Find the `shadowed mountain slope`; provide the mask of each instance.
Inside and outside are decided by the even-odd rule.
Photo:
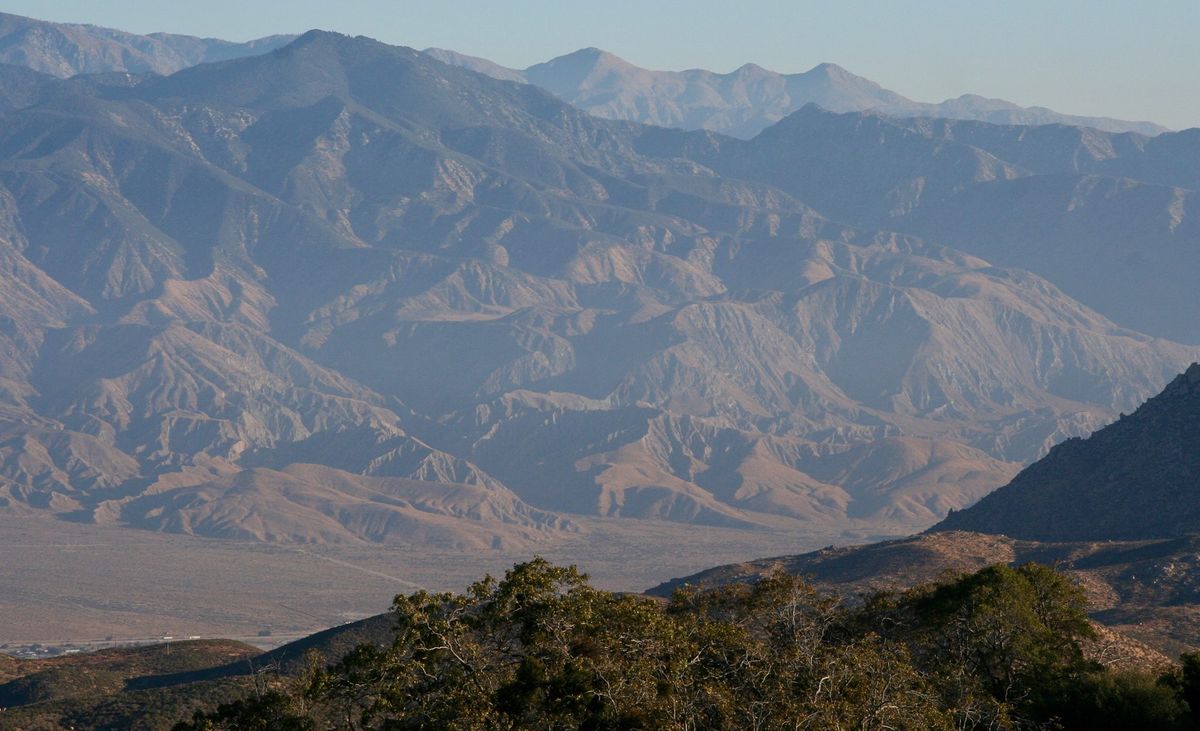
[[[1200,363],[1175,379],[1166,389],[1133,412],[1085,439],[1070,439],[1052,449],[1048,455],[1021,472],[1012,482],[988,496],[969,509],[954,513],[930,530],[969,530],[1036,540],[1132,540],[1168,538],[1196,532],[1200,522],[1197,494],[1200,482]]]
[[[55,88],[57,80],[52,76],[17,65],[0,64],[0,113],[29,106],[41,100]]]
[[[1200,465],[1197,461],[1196,422],[1200,415],[1200,364],[1195,364],[1133,413],[1083,439],[1068,439],[1001,488],[964,510],[956,511],[921,535],[894,541],[838,548],[722,566],[656,586],[650,593],[664,596],[684,584],[710,585],[754,581],[777,570],[803,575],[846,592],[901,587],[934,580],[946,572],[968,572],[993,563],[1017,564],[1030,561],[1057,565],[1072,572],[1086,589],[1095,619],[1173,652],[1195,646],[1196,629],[1200,624],[1200,595],[1196,586],[1200,515],[1195,506]]]

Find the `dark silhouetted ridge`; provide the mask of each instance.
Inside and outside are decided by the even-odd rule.
[[[989,495],[970,508],[951,514],[930,531],[966,530],[1043,541],[1120,540],[1167,538],[1200,531],[1200,364],[1195,364],[1171,382],[1164,391],[1127,416],[1084,439],[1070,439],[1054,447],[1048,455],[1020,473],[1012,482]]]

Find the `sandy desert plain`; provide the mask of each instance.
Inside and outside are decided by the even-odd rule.
[[[579,564],[601,588],[638,592],[663,581],[714,565],[759,556],[794,553],[848,540],[848,536],[814,536],[684,525],[658,521],[575,519],[581,530],[572,536],[524,552],[440,550],[399,545],[288,545],[209,539],[70,522],[46,517],[0,518],[0,650],[17,653],[35,646],[88,648],[190,637],[225,637],[272,647],[318,630],[385,611],[395,594],[423,590],[461,590],[485,573],[500,574],[514,563],[539,554],[555,562]]]

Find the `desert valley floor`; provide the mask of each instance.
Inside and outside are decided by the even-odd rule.
[[[848,539],[693,526],[652,521],[582,519],[578,535],[523,552],[434,550],[390,545],[279,545],[200,538],[75,523],[48,518],[0,518],[0,644],[9,651],[33,645],[94,647],[117,643],[197,636],[235,638],[271,647],[311,632],[385,611],[395,594],[420,590],[460,590],[487,572],[497,574],[536,553],[558,563],[577,563],[603,588],[639,592],[663,581],[715,565],[757,556],[796,553]]]

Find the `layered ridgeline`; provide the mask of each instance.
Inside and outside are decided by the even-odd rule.
[[[938,104],[917,103],[828,63],[801,74],[781,75],[750,64],[726,75],[702,70],[667,72],[643,70],[599,49],[585,49],[521,71],[450,51],[426,49],[433,57],[499,78],[536,84],[596,116],[755,138],[751,143],[697,139],[682,153],[728,175],[758,179],[780,187],[834,219],[859,226],[904,231],[952,245],[1000,265],[1026,269],[1046,277],[1073,296],[1123,325],[1164,337],[1200,343],[1200,326],[1187,314],[1200,308],[1200,295],[1191,284],[1198,268],[1197,190],[1200,186],[1197,130],[1151,140],[1165,130],[1150,123],[1070,116],[970,95]]]
[[[18,65],[58,77],[115,72],[167,74],[201,63],[224,60],[268,52],[291,41],[295,36],[277,35],[241,43],[165,33],[141,35],[90,25],[48,22],[0,12],[0,63]]]
[[[980,122],[891,118],[873,113],[834,114],[808,106],[748,142],[696,134],[681,153],[728,176],[754,179],[782,189],[834,219],[864,227],[897,230],[945,243],[1003,266],[1023,268],[1048,278],[1071,296],[1125,326],[1173,339],[1200,343],[1200,325],[1192,315],[1200,306],[1200,295],[1192,284],[1200,268],[1200,174],[1200,128],[1151,138],[1057,125],[1033,127],[999,126]]]
[[[1095,619],[1170,651],[1195,646],[1200,620],[1200,510],[1196,508],[1200,485],[1200,447],[1197,427],[1200,420],[1200,364],[1195,364],[1132,414],[1083,439],[1066,440],[1007,484],[970,507],[954,512],[924,534],[905,539],[760,560],[720,567],[658,586],[651,592],[664,595],[685,583],[706,586],[755,581],[779,569],[846,590],[904,586],[935,580],[946,572],[972,571],[996,563],[1018,564],[1030,561],[1057,565],[1075,576],[1088,593]]]
[[[1154,123],[1062,114],[1042,107],[1021,107],[1010,102],[969,94],[937,104],[915,102],[828,62],[803,73],[780,74],[749,63],[732,72],[723,74],[704,70],[669,72],[642,69],[600,49],[586,48],[522,70],[510,69],[490,61],[449,50],[430,48],[424,52],[445,63],[462,66],[501,79],[535,84],[589,113],[601,117],[689,129],[707,129],[747,139],[810,102],[835,112],[875,110],[894,116],[963,119],[1022,125],[1061,124],[1085,126],[1107,131],[1155,135],[1167,130]],[[288,43],[296,36],[276,35],[242,43],[165,33],[141,35],[90,25],[48,22],[0,12],[0,61],[60,77],[113,72],[167,74],[199,64],[265,53]]]
[[[1089,432],[1159,389],[1200,352],[1114,323],[1041,278],[916,237],[837,221],[911,186],[902,170],[923,170],[924,200],[943,199],[985,180],[1032,175],[1041,134],[1100,135],[1079,129],[979,127],[1012,143],[1002,154],[897,127],[907,155],[848,193],[847,208],[802,184],[796,136],[811,117],[840,124],[848,118],[805,109],[750,142],[591,117],[532,85],[502,81],[366,39],[312,32],[272,53],[191,68],[167,77],[34,79],[45,88],[0,119],[0,479],[4,509],[200,534],[294,541],[432,540],[453,545],[524,545],[576,528],[561,512],[837,534],[915,531],[978,499],[1063,438]],[[1172,166],[1196,144],[1187,134],[1161,134],[1106,158],[1150,180],[1188,172]],[[871,154],[846,137],[847,169],[863,173]],[[1070,163],[1051,155],[1036,170]]]
[[[939,103],[916,102],[834,64],[825,62],[804,73],[783,74],[749,63],[727,74],[698,69],[675,72],[643,69],[599,48],[585,48],[521,70],[507,68],[490,61],[449,50],[432,48],[423,51],[439,60],[461,66],[505,80],[535,84],[583,110],[600,117],[695,130],[705,129],[747,139],[811,102],[836,113],[873,110],[892,116],[975,120],[1006,125],[1034,125],[1057,124],[1084,126],[1111,132],[1134,132],[1153,136],[1167,129],[1150,122],[1063,114],[1043,107],[1022,107],[1007,101],[968,94]]]

